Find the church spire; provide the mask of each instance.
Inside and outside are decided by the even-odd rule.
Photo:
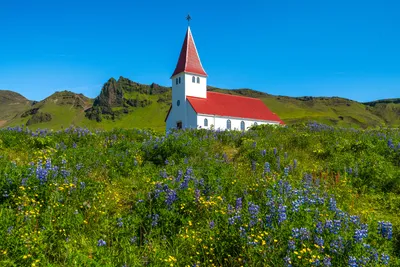
[[[195,74],[208,77],[203,68],[197,51],[191,31],[189,25],[188,27],[185,38],[183,43],[178,61],[175,70],[172,75],[173,76],[183,72],[188,73]],[[189,14],[188,15],[187,19],[189,23],[191,18]]]

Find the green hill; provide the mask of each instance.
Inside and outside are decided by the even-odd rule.
[[[77,94],[67,91],[57,92],[43,100],[32,105],[27,109],[17,114],[11,121],[6,124],[7,126],[26,125],[33,129],[40,128],[58,129],[68,127],[71,125],[80,125],[84,118],[84,111],[92,106],[92,100],[81,94]]]
[[[21,95],[17,93],[11,91],[5,90],[0,90],[0,127],[8,121],[14,118],[18,113],[22,112],[28,108],[33,103]]]
[[[118,80],[112,78],[107,81],[102,88],[99,95],[93,100],[84,96],[70,92],[58,92],[40,102],[33,104],[20,95],[9,91],[0,91],[0,92],[8,92],[7,106],[1,105],[3,115],[0,119],[5,126],[28,125],[31,129],[42,128],[50,128],[55,130],[72,125],[97,129],[130,128],[151,128],[158,131],[165,131],[165,118],[171,103],[171,88],[162,86],[156,84],[146,85],[134,82],[121,76]],[[207,90],[251,97],[260,98],[273,112],[277,114],[288,124],[304,123],[314,121],[330,125],[335,125],[343,127],[365,128],[384,127],[400,127],[400,99],[387,99],[364,103],[338,97],[299,97],[277,96],[249,89],[223,89],[209,86]]]

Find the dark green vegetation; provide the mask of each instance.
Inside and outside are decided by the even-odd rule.
[[[375,131],[335,128],[317,124],[305,126],[274,127],[268,126],[253,128],[247,132],[194,130],[178,131],[164,136],[153,131],[139,130],[116,130],[108,132],[93,132],[83,129],[67,129],[60,132],[39,131],[34,133],[18,128],[0,131],[0,266],[244,266],[400,266],[400,132],[396,130]]]
[[[0,117],[0,125],[13,126],[26,125],[31,116],[32,110],[39,108],[38,112],[47,113],[52,117],[50,121],[33,119],[30,126],[32,129],[43,128],[51,128],[55,130],[67,127],[71,125],[85,127],[93,129],[134,128],[151,128],[160,132],[165,130],[165,118],[171,103],[171,88],[155,84],[147,85],[137,83],[121,76],[117,81],[113,77],[105,83],[99,95],[94,101],[83,96],[69,92],[59,92],[40,102],[30,106],[28,101],[19,95],[8,91],[0,91],[0,102],[2,95],[7,96],[6,105],[0,105],[0,111],[4,111]],[[275,96],[249,89],[226,90],[213,87],[207,88],[213,91],[259,98],[274,112],[280,116],[287,124],[299,124],[314,121],[330,125],[358,128],[400,127],[400,99],[389,99],[366,103],[362,103],[337,97],[297,97]]]

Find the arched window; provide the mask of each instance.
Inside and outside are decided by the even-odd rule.
[[[201,78],[197,77],[197,83],[200,83],[200,79]]]
[[[178,84],[178,78],[176,78],[176,84]]]
[[[195,83],[195,76],[192,76],[192,83]]]
[[[240,127],[243,132],[245,129],[245,122],[243,121],[241,121]]]
[[[204,120],[204,126],[207,127],[208,127],[208,121],[206,117]]]
[[[227,120],[227,129],[230,130],[231,128],[231,120]]]
[[[179,77],[179,85],[181,82],[181,77]]]
[[[257,122],[254,122],[254,126],[257,126],[258,125]]]

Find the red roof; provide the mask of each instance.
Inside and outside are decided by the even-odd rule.
[[[207,92],[207,98],[202,98],[187,96],[187,99],[192,106],[196,113],[201,114],[216,115],[230,117],[259,120],[270,121],[275,121],[284,124],[284,123],[275,113],[271,112],[268,108],[260,99],[213,92]]]
[[[180,54],[179,59],[174,72],[172,75],[173,76],[182,72],[186,72],[194,74],[202,75],[203,76],[207,76],[207,75],[203,68],[196,48],[192,34],[189,27],[188,27],[184,41],[182,47]]]

